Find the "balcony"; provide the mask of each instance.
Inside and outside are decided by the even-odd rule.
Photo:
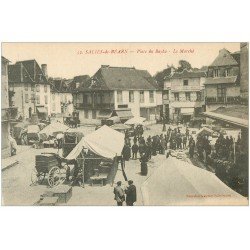
[[[77,103],[75,105],[77,110],[78,109],[114,109],[115,106],[114,103],[97,103],[93,104],[81,103]]]
[[[206,97],[206,104],[240,104],[240,97],[238,96],[236,97]]]
[[[6,108],[1,110],[1,117],[2,121],[13,121],[17,119],[18,108],[16,107],[12,107],[10,108]]]

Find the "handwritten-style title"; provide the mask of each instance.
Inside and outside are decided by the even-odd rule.
[[[178,49],[171,49],[173,50],[167,49],[156,49],[150,48],[152,49],[138,49],[134,50],[128,49],[94,49],[78,50],[77,53],[79,55],[101,55],[101,54],[105,55],[115,54],[119,55],[134,54],[191,54],[195,53],[195,50],[191,48],[187,49],[182,49],[184,48]]]

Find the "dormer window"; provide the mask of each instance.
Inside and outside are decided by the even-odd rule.
[[[214,69],[213,72],[213,77],[219,77],[219,69]]]
[[[230,74],[230,69],[226,69],[225,72],[225,77],[229,76]]]

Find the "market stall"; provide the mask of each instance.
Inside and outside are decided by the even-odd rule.
[[[124,134],[121,133],[105,125],[100,128],[92,133],[82,138],[81,140],[69,154],[66,158],[68,160],[77,159],[80,155],[84,156],[84,171],[83,169],[84,177],[84,182],[90,181],[92,184],[96,181],[101,181],[103,185],[103,183],[110,183],[112,186],[118,167],[117,157],[121,156],[121,154],[124,144]]]
[[[182,161],[173,157],[169,157],[144,183],[141,188],[142,192],[144,205],[247,205],[248,201],[246,198],[234,191],[225,184],[213,173],[195,166],[187,162]]]

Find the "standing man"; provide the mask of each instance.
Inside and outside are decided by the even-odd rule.
[[[136,160],[137,160],[137,155],[139,148],[137,144],[135,142],[134,145],[132,147],[133,159]]]
[[[127,206],[133,206],[134,202],[136,202],[137,198],[136,189],[135,185],[133,185],[133,181],[131,180],[128,181],[129,186],[128,187],[125,191],[126,195],[126,202]]]
[[[125,199],[125,196],[124,191],[121,186],[122,182],[120,180],[119,182],[118,180],[117,185],[114,189],[115,198],[114,199],[116,200],[117,204],[117,206],[122,206]]]

